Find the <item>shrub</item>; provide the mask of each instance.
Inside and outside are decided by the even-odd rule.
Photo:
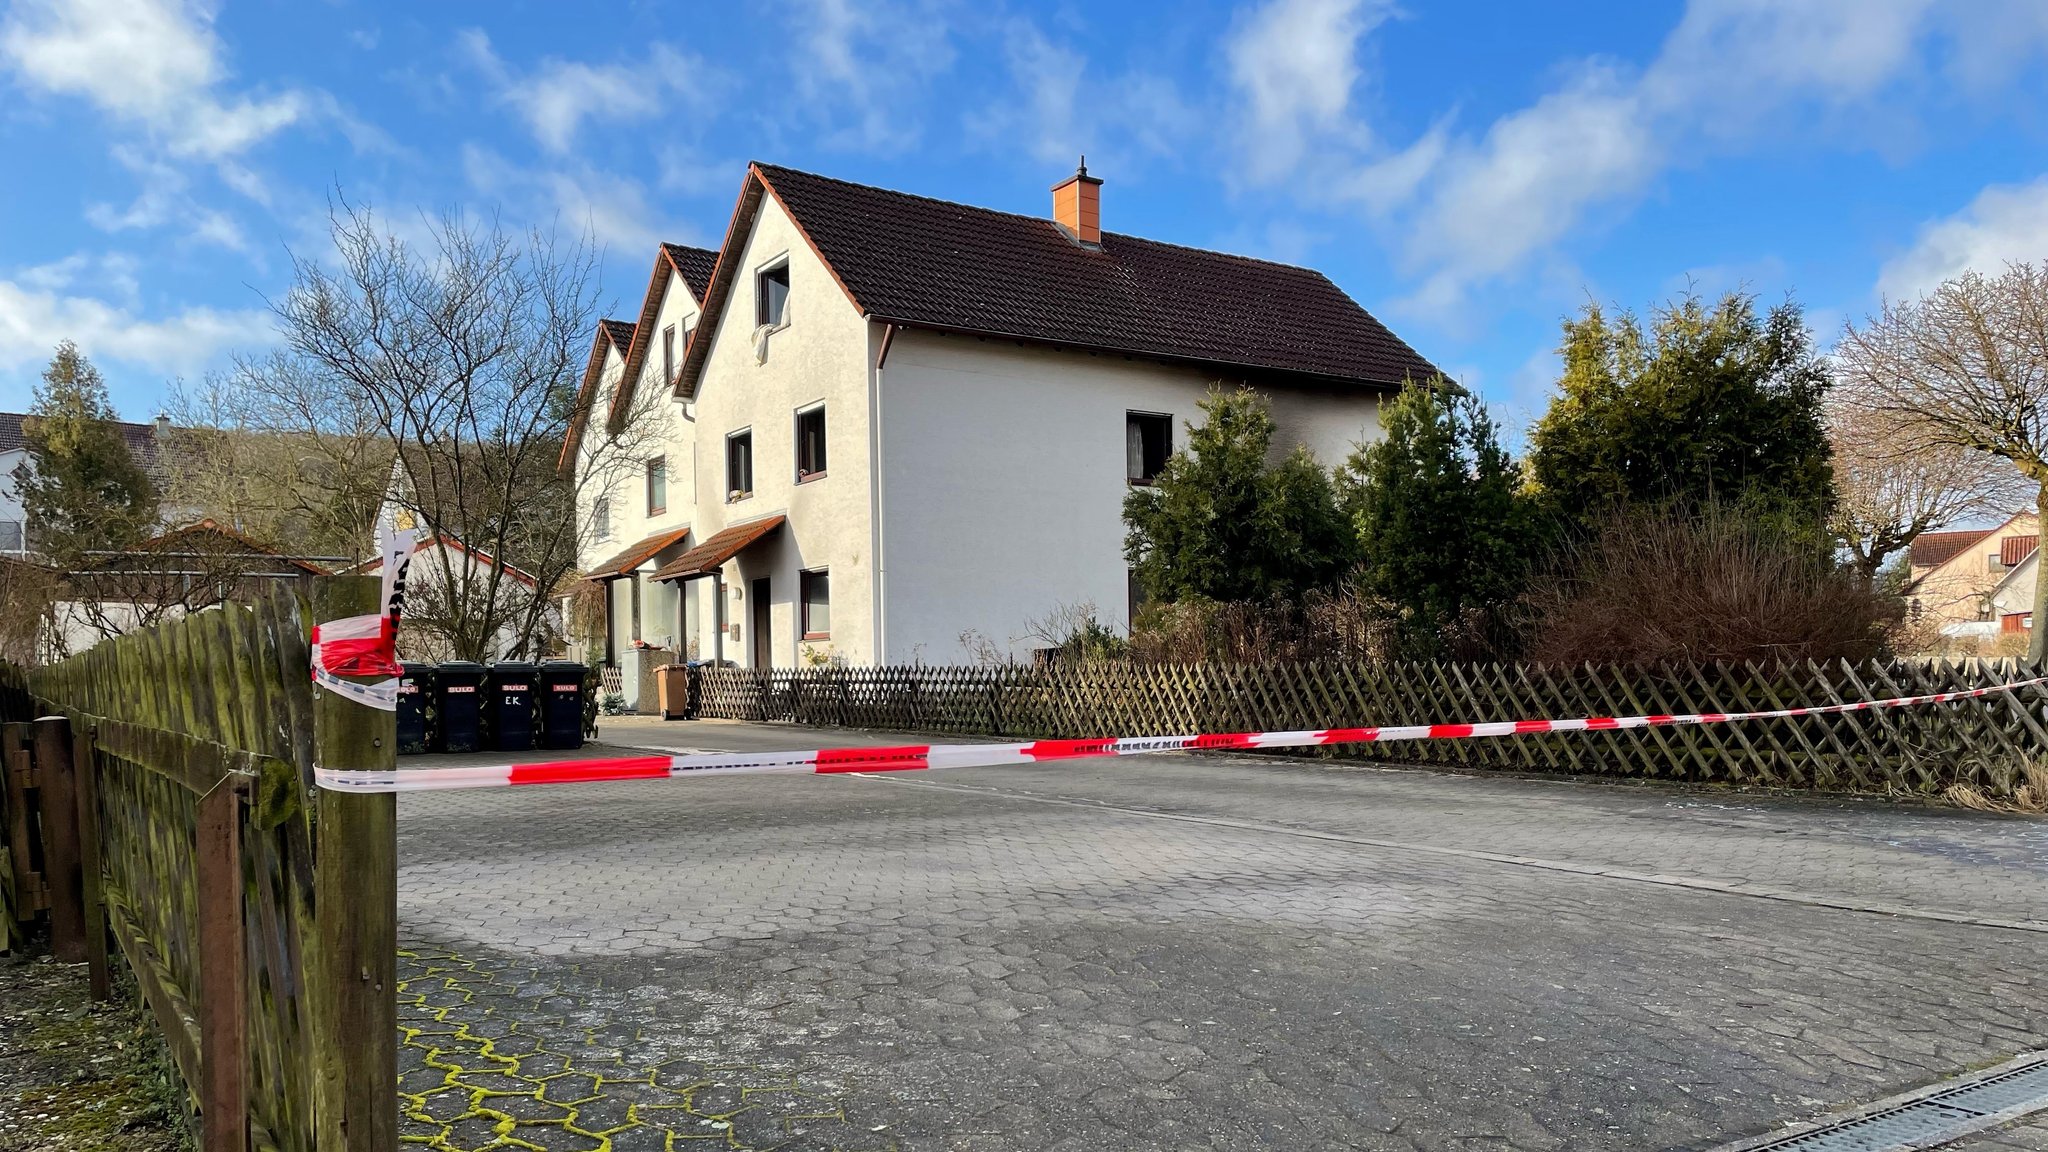
[[[1542,663],[1648,663],[1671,661],[1863,660],[1886,654],[1888,635],[1902,617],[1902,603],[1865,577],[1839,564],[1805,532],[1777,520],[1727,508],[1672,505],[1612,512],[1589,536],[1564,548],[1527,596],[1531,619],[1527,656]]]

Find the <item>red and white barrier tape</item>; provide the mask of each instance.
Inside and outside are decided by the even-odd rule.
[[[405,578],[417,531],[387,529],[378,535],[381,574],[380,612],[315,623],[311,631],[311,675],[316,684],[366,706],[389,712],[396,709],[398,684],[402,669],[396,655],[397,625],[403,609]],[[374,676],[383,678],[370,683],[342,678]]]
[[[686,754],[417,769],[367,770],[316,769],[317,784],[330,790],[372,793],[628,780],[706,775],[884,772],[1026,764],[1079,758],[1209,749],[1260,749],[1507,736],[1554,732],[1599,731],[1784,718],[1920,705],[1981,697],[2048,683],[2048,675],[1996,686],[1889,699],[1759,712],[1588,718],[1328,729],[1323,730],[966,744],[844,748],[781,752]]]

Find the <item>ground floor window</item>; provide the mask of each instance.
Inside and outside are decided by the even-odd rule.
[[[830,637],[830,587],[828,570],[804,570],[800,575],[800,591],[801,629],[805,640],[826,639]]]

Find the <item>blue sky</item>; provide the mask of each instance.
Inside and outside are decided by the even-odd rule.
[[[394,4],[353,0],[6,0],[0,27],[0,409],[20,409],[56,341],[75,338],[103,367],[124,416],[151,416],[173,378],[192,380],[273,339],[263,300],[288,283],[291,254],[322,255],[327,199],[338,190],[403,222],[448,207],[591,230],[605,246],[606,297],[630,317],[658,240],[715,244],[750,158],[1012,211],[1047,212],[1050,187],[1083,151],[1104,185],[1105,228],[1317,266],[1431,358],[1480,389],[1514,426],[1539,413],[1552,380],[1558,320],[1590,297],[1644,307],[1692,284],[1710,293],[1743,284],[1770,301],[1794,292],[1827,337],[1888,294],[1912,294],[1965,267],[2048,257],[2048,4],[2040,0],[1593,0],[1565,5],[1447,0],[1321,0],[1035,5],[967,0],[781,0],[775,3]]]

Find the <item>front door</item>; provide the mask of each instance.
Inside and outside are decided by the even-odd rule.
[[[773,650],[770,621],[770,578],[762,577],[752,581],[750,586],[752,647],[751,667],[758,669],[768,669],[773,667]]]

